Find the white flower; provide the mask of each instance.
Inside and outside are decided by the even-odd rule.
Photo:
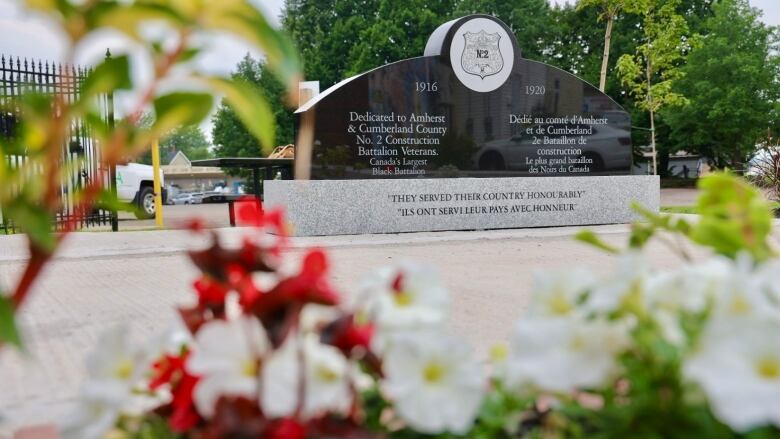
[[[713,320],[703,334],[698,351],[684,365],[685,376],[700,385],[706,394],[713,412],[717,418],[739,432],[745,432],[755,427],[771,424],[780,427],[780,321],[766,318],[734,320],[727,317]]]
[[[304,389],[304,398],[301,415],[305,418],[313,417],[325,412],[347,413],[352,403],[352,391],[350,383],[351,367],[347,360],[339,350],[331,346],[320,343],[316,337],[306,337],[302,344],[291,336],[280,349],[273,354],[264,365],[260,398],[262,408],[265,414],[273,418],[287,417],[293,415],[299,403],[301,357],[305,366]]]
[[[241,317],[231,321],[216,320],[205,324],[196,334],[192,355],[187,364],[188,372],[202,377],[194,391],[194,400],[199,413],[207,418],[213,415],[216,403],[220,397],[225,395],[255,398],[257,394],[259,366],[260,358],[268,351],[268,341],[265,333],[258,320],[252,317]]]
[[[726,280],[731,271],[731,262],[724,259],[714,258],[703,264],[686,265],[680,271],[660,273],[648,278],[645,299],[649,307],[654,310],[665,310],[677,313],[681,311],[695,313],[704,311],[710,300],[715,297],[718,286]]]
[[[401,418],[413,428],[423,433],[435,434],[447,431],[457,434],[462,434],[468,431],[471,427],[481,403],[486,384],[482,367],[472,356],[468,347],[462,342],[451,337],[428,332],[423,334],[405,336],[397,338],[384,357],[383,370],[386,376],[382,383],[382,388],[393,401],[396,410]]]
[[[757,269],[756,275],[760,283],[764,286],[771,296],[772,301],[777,305],[780,306],[780,260],[774,259],[765,263]]]
[[[404,263],[397,267],[380,270],[364,282],[358,301],[367,302],[357,307],[365,311],[377,324],[377,330],[372,341],[372,350],[379,353],[384,351],[392,342],[393,338],[405,333],[439,327],[447,320],[450,303],[450,295],[442,284],[435,270],[424,265]]]
[[[576,312],[579,306],[578,302],[586,291],[590,290],[596,278],[588,271],[579,269],[553,273],[536,273],[534,279],[534,289],[528,315],[536,317],[566,317]]]
[[[163,355],[179,355],[184,347],[192,345],[194,341],[192,335],[179,314],[177,312],[173,317],[172,322],[169,326],[154,337],[144,349],[148,356],[153,361]]]
[[[720,280],[715,289],[716,298],[715,309],[715,316],[726,318],[744,318],[767,317],[780,318],[780,309],[771,299],[771,293],[764,280],[755,269],[754,262],[748,254],[739,254],[736,261],[731,262],[731,268],[729,275]]]
[[[634,294],[643,294],[650,270],[643,256],[638,252],[629,252],[620,255],[617,260],[617,266],[613,275],[599,282],[591,291],[585,305],[589,310],[597,312],[609,312],[618,309],[624,302],[627,296]]]
[[[506,381],[510,388],[519,389],[528,386],[556,392],[567,392],[581,388],[593,388],[605,384],[618,370],[617,356],[628,344],[628,334],[624,322],[591,321],[580,318],[572,318],[534,319],[521,319],[517,325],[510,347],[510,354],[506,370]]]
[[[367,281],[364,286],[364,294],[370,295],[377,322],[382,328],[391,329],[411,329],[419,327],[441,324],[447,319],[450,302],[449,293],[443,286],[435,270],[429,267],[408,263],[403,263],[398,268],[380,270],[375,276]]]
[[[69,417],[61,432],[64,439],[72,438],[87,439],[102,437],[116,422],[123,409],[131,400],[133,387],[138,384],[146,370],[148,363],[141,350],[133,347],[129,341],[127,327],[119,326],[101,335],[95,348],[86,360],[88,379],[82,386],[81,393],[76,412]]]
[[[643,297],[646,305],[660,327],[666,340],[678,346],[685,342],[685,334],[681,326],[680,319],[684,313],[697,314],[705,311],[709,303],[715,297],[715,289],[726,279],[731,269],[729,264],[720,259],[714,259],[707,263],[699,265],[687,265],[678,271],[661,273],[652,276],[647,280],[645,293]]]
[[[121,410],[120,406],[108,403],[102,399],[101,395],[92,395],[88,389],[84,389],[81,393],[77,408],[74,412],[70,414],[68,419],[60,431],[60,437],[63,439],[100,439],[105,437],[107,432],[111,430],[115,425],[120,416]]]

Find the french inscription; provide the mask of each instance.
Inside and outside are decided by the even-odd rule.
[[[509,124],[517,126],[520,135],[526,138],[535,148],[524,158],[529,174],[568,174],[589,173],[594,171],[594,159],[583,153],[588,147],[588,141],[597,133],[599,128],[608,124],[608,119],[599,117],[576,115],[557,117],[538,117],[528,114],[509,114]]]
[[[582,199],[587,192],[583,190],[572,190],[566,191],[552,190],[550,191],[518,191],[494,192],[439,193],[393,194],[388,195],[388,200],[395,205],[400,205],[395,209],[399,217],[427,216],[468,215],[484,215],[575,211],[578,206],[577,200]]]

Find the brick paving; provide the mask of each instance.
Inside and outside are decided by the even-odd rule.
[[[78,233],[71,236],[55,261],[48,267],[23,310],[20,320],[28,350],[23,355],[7,348],[0,352],[0,425],[0,436],[24,425],[53,422],[66,416],[77,394],[84,372],[84,359],[102,331],[116,324],[127,324],[132,330],[132,338],[139,343],[167,328],[174,315],[174,305],[193,300],[189,286],[197,273],[189,263],[183,250],[203,243],[180,230],[118,233]],[[294,239],[290,259],[299,260],[304,248],[318,246],[326,248],[333,261],[333,279],[336,286],[345,291],[355,288],[362,277],[373,269],[404,259],[428,262],[439,270],[454,299],[451,322],[454,331],[469,340],[482,356],[494,342],[508,339],[513,324],[527,304],[532,276],[537,269],[567,268],[577,264],[603,272],[611,267],[611,257],[571,240],[578,227],[475,232],[452,232]],[[26,253],[22,236],[0,237],[0,284],[7,285],[19,275]],[[664,247],[655,246],[650,249],[651,259],[660,267],[676,266],[679,260]],[[625,243],[627,225],[595,227],[610,243]],[[224,229],[220,232],[230,241],[236,242],[245,231],[238,229]]]

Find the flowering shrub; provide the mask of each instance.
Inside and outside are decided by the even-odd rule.
[[[84,385],[79,412],[63,430],[65,438],[103,437],[109,429],[136,438],[190,437],[355,438],[471,437],[476,438],[555,437],[708,437],[779,437],[780,428],[780,264],[770,246],[771,213],[758,192],[737,178],[722,173],[703,180],[697,223],[643,212],[646,221],[633,225],[627,249],[620,251],[585,231],[578,238],[618,255],[615,273],[602,277],[579,269],[537,275],[530,307],[516,325],[510,344],[493,348],[490,362],[478,362],[464,342],[445,332],[449,295],[432,270],[408,263],[379,271],[348,296],[335,291],[328,279],[328,258],[322,250],[309,250],[297,271],[282,269],[285,225],[279,213],[263,213],[250,203],[240,210],[241,220],[257,229],[237,249],[224,249],[215,233],[212,247],[190,254],[202,275],[194,284],[198,303],[181,311],[181,328],[141,349],[128,345],[126,330],[108,332],[88,362],[89,378]],[[674,271],[656,271],[643,259],[642,248],[654,236],[674,247],[682,262]],[[680,236],[707,247],[710,259],[692,261]]]

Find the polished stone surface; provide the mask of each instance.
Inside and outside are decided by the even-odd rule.
[[[481,230],[510,228],[627,223],[637,218],[629,205],[635,200],[653,212],[659,209],[659,180],[657,176],[599,176],[595,177],[410,179],[362,180],[266,181],[264,194],[266,208],[284,207],[289,220],[295,227],[295,236],[304,236],[456,230]]]
[[[576,76],[547,64],[523,58],[514,36],[498,19],[486,16],[469,16],[446,24],[440,33],[438,50],[425,50],[430,55],[395,62],[343,81],[325,91],[296,112],[298,130],[304,120],[314,120],[314,145],[311,169],[311,179],[362,179],[484,177],[624,175],[630,173],[632,164],[630,115],[610,97]],[[500,82],[484,89],[477,87],[499,78]],[[484,61],[474,58],[485,55]]]

